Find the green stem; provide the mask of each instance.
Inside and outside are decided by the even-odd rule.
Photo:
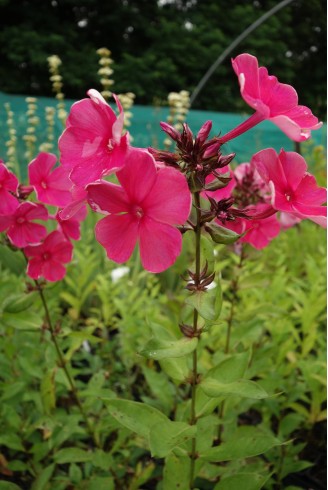
[[[201,230],[201,226],[200,222],[201,218],[200,203],[200,193],[196,192],[194,195],[194,199],[196,210],[195,244],[195,284],[198,285],[200,280],[201,254],[200,246]],[[197,420],[196,415],[196,394],[198,371],[198,366],[197,349],[193,350],[192,365],[192,374],[191,397],[191,412],[190,425],[195,425]],[[192,438],[190,476],[190,489],[193,488],[195,470],[196,452],[196,438]],[[198,329],[198,311],[194,308],[193,319],[193,330],[195,334]]]
[[[56,335],[55,330],[52,323],[49,310],[43,290],[38,280],[35,280],[36,287],[39,292],[45,313],[47,325],[51,335],[51,338],[54,344],[59,362],[59,366],[63,369],[69,384],[72,393],[74,397],[79,409],[82,416],[84,420],[88,431],[93,440],[94,444],[98,447],[100,447],[99,443],[88,418],[86,414],[82,404],[74,381],[67,367],[65,359],[63,354],[59,346]]]

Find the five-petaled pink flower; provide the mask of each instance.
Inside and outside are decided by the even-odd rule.
[[[123,169],[116,174],[121,186],[104,181],[87,186],[89,201],[92,208],[109,214],[96,224],[96,239],[105,247],[108,257],[118,263],[123,263],[129,259],[138,241],[143,268],[151,272],[159,273],[171,266],[181,252],[182,240],[181,233],[173,225],[183,225],[189,216],[191,205],[191,195],[185,177],[175,169],[169,167],[157,169],[154,158],[146,151],[139,149],[133,149],[128,155]]]
[[[276,124],[288,137],[295,141],[303,141],[309,139],[311,135],[311,131],[320,128],[323,124],[318,122],[318,118],[313,115],[310,109],[304,106],[298,105],[298,97],[297,93],[293,87],[279,82],[275,76],[269,75],[266,67],[259,67],[257,58],[249,54],[245,53],[238,56],[231,62],[239,81],[241,94],[243,98],[256,112],[239,126],[220,138],[221,142],[224,143],[241,134],[265,119],[269,120]]]
[[[42,244],[34,246],[29,246],[24,249],[24,253],[28,259],[27,273],[31,278],[36,279],[43,277],[47,280],[53,282],[61,280],[66,275],[66,270],[63,264],[70,262],[72,258],[73,246],[69,241],[65,239],[64,235],[58,231],[54,231],[47,236]]]
[[[7,169],[2,160],[0,160],[0,215],[8,215],[14,212],[19,205],[19,201],[11,194],[16,193],[18,186],[18,180],[14,174]]]
[[[124,117],[122,107],[117,97],[114,96],[120,112],[118,117],[100,94],[96,90],[92,89],[87,92],[91,99],[83,99],[73,104],[66,124],[66,128],[59,140],[59,147],[61,154],[60,160],[63,166],[70,171],[70,179],[76,185],[82,187],[97,180],[102,176],[118,171],[124,164],[124,157],[128,147],[128,133],[122,135]]]
[[[71,200],[70,188],[72,187],[72,183],[68,177],[68,172],[62,167],[58,167],[51,171],[56,164],[57,157],[54,154],[42,152],[28,165],[28,172],[30,185],[34,187],[38,200],[46,204],[62,207],[66,206]]]
[[[48,213],[46,208],[41,204],[37,204],[29,202],[22,202],[17,208],[13,214],[6,216],[0,216],[0,232],[7,231],[7,235],[12,244],[19,248],[27,247],[27,245],[40,243],[42,239],[46,236],[47,230],[44,226],[34,222],[34,220],[48,220]]]
[[[326,202],[327,196],[327,192],[325,188],[318,186],[314,177],[307,172],[307,165],[303,157],[295,152],[287,152],[281,150],[279,156],[274,149],[270,148],[257,153],[252,157],[251,165],[254,165],[263,180],[270,185],[272,192],[271,205],[277,210],[289,213],[299,218],[303,219],[307,218],[322,226],[326,225],[327,208],[321,205]]]

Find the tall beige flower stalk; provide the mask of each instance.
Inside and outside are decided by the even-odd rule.
[[[113,61],[111,57],[111,52],[108,48],[104,47],[98,49],[96,53],[100,56],[99,63],[100,67],[98,71],[98,75],[100,76],[100,82],[103,88],[101,92],[102,96],[107,100],[112,96],[112,91],[111,93],[110,87],[114,84],[114,80],[110,77],[113,73],[113,69],[111,67]]]
[[[26,146],[26,150],[24,155],[28,162],[32,160],[35,156],[37,138],[36,133],[36,129],[40,122],[39,118],[36,114],[37,108],[37,98],[33,97],[26,97],[27,109],[26,114],[27,120],[27,124],[26,133],[23,137]]]
[[[184,89],[179,92],[170,92],[168,95],[168,102],[170,110],[167,118],[167,122],[172,125],[178,130],[180,131],[182,127],[182,123],[185,122],[190,105],[190,93]],[[166,149],[169,149],[173,141],[168,138],[165,138],[164,143]]]
[[[47,137],[47,141],[43,142],[39,147],[39,151],[42,152],[49,152],[53,150],[54,146],[55,135],[54,132],[55,123],[56,109],[55,107],[54,107],[49,106],[45,107],[45,117],[46,125]]]
[[[47,59],[49,66],[49,70],[51,75],[50,80],[52,83],[52,89],[55,94],[56,99],[58,100],[57,109],[57,114],[60,121],[65,125],[67,114],[65,107],[64,100],[64,94],[62,91],[63,84],[59,69],[62,63],[61,59],[56,55],[51,55]]]
[[[10,105],[7,101],[4,105],[6,112],[7,117],[6,122],[8,130],[8,135],[9,137],[5,144],[7,148],[6,156],[7,156],[6,162],[9,168],[15,171],[16,175],[19,176],[19,166],[17,154],[17,132],[15,127],[14,118],[14,113],[11,109]]]

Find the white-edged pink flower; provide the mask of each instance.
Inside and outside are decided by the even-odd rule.
[[[235,72],[238,77],[241,94],[246,103],[256,111],[252,116],[236,128],[220,138],[222,144],[238,136],[262,121],[266,119],[271,121],[275,124],[292,140],[300,142],[309,139],[311,135],[311,130],[319,129],[323,124],[312,113],[310,109],[304,106],[298,105],[298,97],[297,93],[293,87],[286,84],[280,83],[276,77],[269,75],[266,67],[259,67],[257,58],[249,54],[244,53],[232,60],[232,65]]]
[[[297,217],[303,219],[309,219],[324,227],[326,226],[327,218],[327,208],[323,206],[327,199],[327,193],[326,189],[317,185],[315,177],[307,172],[307,164],[302,156],[295,152],[286,152],[282,149],[278,155],[274,149],[270,148],[256,153],[252,158],[251,164],[255,166],[260,175],[265,182],[270,185],[272,192],[271,203],[274,209],[292,214]]]
[[[124,168],[116,174],[121,186],[104,181],[87,186],[90,204],[93,209],[108,215],[96,224],[96,237],[99,242],[106,250],[108,257],[118,263],[124,263],[129,259],[137,243],[139,244],[142,265],[148,271],[158,273],[163,271],[172,265],[181,252],[182,240],[181,233],[174,226],[184,224],[189,215],[191,206],[191,195],[185,177],[175,169],[169,167],[157,169],[154,158],[147,152],[134,148],[127,156]]]
[[[8,216],[0,216],[0,232],[6,231],[8,237],[12,244],[19,248],[25,247],[31,244],[38,244],[47,235],[47,229],[42,225],[35,223],[35,220],[48,220],[48,211],[43,205],[29,202],[22,202],[17,208],[14,213]]]
[[[123,110],[118,98],[114,96],[120,112],[118,117],[97,90],[92,89],[87,92],[90,98],[79,101],[72,105],[65,129],[59,140],[59,147],[61,154],[60,160],[64,168],[70,171],[70,178],[73,183],[80,187],[96,181],[102,176],[118,171],[124,164],[124,158],[128,148],[128,133],[122,135],[124,117]]]
[[[55,282],[61,280],[66,275],[66,270],[63,264],[66,264],[72,260],[73,246],[69,241],[65,239],[64,235],[58,231],[54,231],[45,238],[42,244],[31,246],[24,248],[24,252],[28,260],[27,274],[34,279],[38,279],[43,276],[47,281]]]
[[[19,184],[18,180],[14,174],[10,172],[1,159],[0,161],[0,215],[9,215],[13,213],[17,209],[19,202],[13,194],[15,194],[17,190]]]
[[[33,186],[39,201],[46,204],[62,207],[66,206],[71,200],[70,188],[72,187],[72,183],[69,179],[67,170],[61,166],[54,169],[56,164],[57,158],[54,154],[42,152],[28,165],[29,184]]]

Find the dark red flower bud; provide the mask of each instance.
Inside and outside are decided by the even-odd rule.
[[[197,135],[197,141],[199,144],[203,144],[206,140],[207,139],[212,128],[212,121],[208,120],[209,121],[206,121],[200,129]]]
[[[160,122],[160,125],[163,131],[169,135],[173,140],[177,142],[181,140],[180,139],[181,137],[179,132],[172,126],[167,123],[163,122]]]

